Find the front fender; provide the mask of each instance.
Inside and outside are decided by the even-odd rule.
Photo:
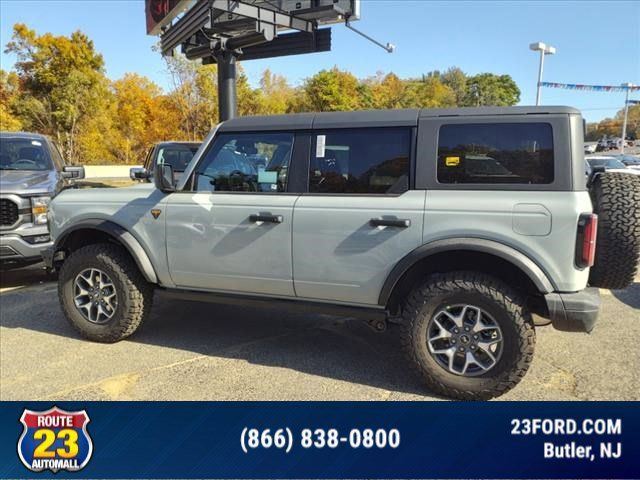
[[[139,241],[129,232],[121,226],[111,221],[99,219],[86,219],[74,224],[61,232],[60,232],[52,250],[54,255],[60,250],[63,250],[72,233],[80,230],[87,229],[98,230],[112,237],[124,246],[135,261],[139,269],[147,281],[151,283],[158,284],[158,279],[157,274],[149,257]]]

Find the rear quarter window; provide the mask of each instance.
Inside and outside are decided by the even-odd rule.
[[[440,126],[438,142],[437,177],[439,183],[448,184],[549,184],[554,182],[554,163],[553,130],[549,123],[483,123],[481,124],[450,124]]]

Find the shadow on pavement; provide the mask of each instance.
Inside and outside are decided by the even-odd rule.
[[[47,273],[42,263],[20,269],[4,270],[0,270],[0,289],[18,288],[27,287],[40,284],[47,282],[55,281],[56,277],[55,274]]]
[[[139,332],[126,341],[194,352],[199,355],[230,359],[241,359],[252,364],[290,369],[308,374],[394,391],[433,396],[407,367],[406,361],[400,353],[397,327],[392,326],[385,334],[376,333],[359,320],[316,315],[302,315],[274,309],[258,309],[245,307],[172,300],[156,295],[151,317]],[[21,328],[76,339],[80,337],[66,321],[58,305],[55,284],[44,288],[42,295],[35,295],[24,289],[3,294],[2,299],[4,313],[0,315],[0,326],[7,328]]]
[[[612,290],[613,296],[622,302],[629,306],[636,309],[640,309],[640,282],[637,282],[629,287],[623,290]]]

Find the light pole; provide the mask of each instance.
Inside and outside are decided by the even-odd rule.
[[[629,98],[629,94],[633,85],[632,83],[624,83],[620,86],[626,87],[626,94],[624,112],[624,116],[622,134],[622,138],[621,153],[624,154],[625,142],[627,126],[628,116]]]
[[[556,48],[545,44],[541,42],[537,42],[529,45],[529,48],[533,51],[540,51],[540,56],[537,87],[536,102],[536,106],[540,105],[541,95],[541,87],[543,71],[544,61],[544,55],[552,55],[556,53]]]

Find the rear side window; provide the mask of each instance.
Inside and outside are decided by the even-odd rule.
[[[439,132],[437,178],[439,183],[452,184],[551,184],[554,179],[553,133],[551,125],[547,123],[490,123],[485,124],[453,124],[441,126]]]
[[[361,194],[399,194],[408,190],[409,180],[411,133],[410,128],[358,128],[360,129],[318,130],[314,132],[314,145],[311,156],[309,178],[309,192],[316,193]]]

